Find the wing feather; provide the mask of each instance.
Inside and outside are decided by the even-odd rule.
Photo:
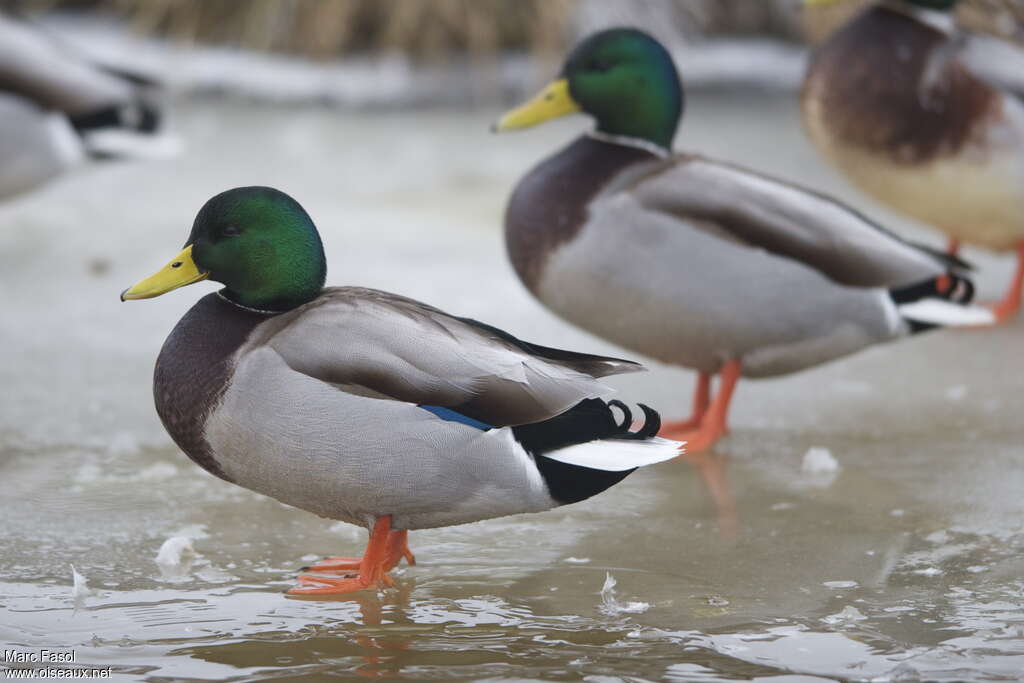
[[[695,156],[678,156],[659,170],[642,178],[630,190],[644,208],[678,217],[697,227],[704,225],[717,236],[731,239],[804,263],[840,284],[859,287],[895,287],[934,277],[951,268],[963,268],[967,265],[956,259],[903,240],[849,207],[822,194],[732,165]]]
[[[404,297],[362,288],[332,288],[278,324],[268,327],[262,338],[249,342],[272,347],[292,369],[351,393],[449,408],[493,426],[525,424],[555,416],[582,400],[605,395],[611,390],[596,379],[601,376],[641,370],[643,366],[629,361],[557,350],[524,342],[501,330],[472,320],[459,318]]]

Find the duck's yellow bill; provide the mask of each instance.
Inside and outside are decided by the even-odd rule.
[[[181,287],[206,279],[209,274],[198,269],[192,257],[192,245],[189,245],[159,271],[122,292],[121,301],[152,298]]]
[[[495,132],[520,129],[530,127],[551,119],[579,111],[580,107],[571,96],[567,79],[562,78],[551,83],[533,98],[524,104],[504,114],[494,126]]]

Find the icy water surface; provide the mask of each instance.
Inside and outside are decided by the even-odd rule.
[[[412,534],[419,565],[400,572],[397,590],[331,602],[295,601],[282,596],[300,567],[326,554],[359,554],[364,534],[208,477],[176,450],[159,427],[150,398],[150,372],[160,344],[178,317],[211,285],[203,283],[151,301],[120,304],[117,293],[177,253],[199,205],[214,192],[241,184],[273,184],[297,196],[321,226],[330,260],[330,281],[388,288],[496,324],[538,343],[629,355],[558,321],[529,299],[506,265],[499,226],[505,196],[520,173],[583,125],[580,119],[500,138],[486,133],[493,112],[347,116],[323,109],[191,103],[177,112],[190,151],[174,163],[95,166],[0,208],[0,280],[6,309],[0,319],[0,521],[0,645],[7,650],[74,649],[78,666],[111,667],[119,680],[235,680],[384,677],[447,680],[709,681],[714,680],[1017,680],[1024,668],[1024,459],[1022,414],[1024,322],[997,330],[936,333],[884,347],[790,378],[741,384],[732,417],[733,435],[720,446],[738,503],[738,533],[724,535],[694,468],[677,462],[649,468],[591,501],[552,512]],[[854,192],[820,165],[799,132],[794,105],[787,100],[694,95],[678,145],[750,164],[856,199]],[[673,417],[687,411],[692,375],[656,365],[649,374],[614,379],[626,400],[644,400]],[[996,297],[1011,269],[1010,259],[974,252],[982,295]],[[823,472],[804,472],[804,461],[825,463]],[[71,564],[88,583],[74,587]]]

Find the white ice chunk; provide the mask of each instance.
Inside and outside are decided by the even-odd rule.
[[[968,394],[968,388],[963,385],[957,385],[947,388],[944,394],[946,399],[953,402],[958,402],[963,400]]]
[[[835,589],[847,589],[859,587],[858,581],[848,580],[836,580],[834,581],[825,581],[822,585],[828,588]]]
[[[172,536],[165,541],[159,550],[155,560],[161,572],[162,579],[170,581],[179,581],[187,578],[196,554],[190,536]]]
[[[92,594],[92,590],[88,586],[87,579],[77,571],[74,565],[70,565],[72,573],[73,585],[71,594],[75,611],[84,607],[86,597]]]
[[[932,577],[937,576],[943,574],[942,570],[936,567],[928,567],[926,568],[918,569],[913,571],[913,573],[919,575],[928,577]]]
[[[865,620],[868,618],[854,606],[847,606],[842,610],[834,614],[828,615],[820,620],[826,624],[835,625]]]
[[[827,448],[819,447],[811,447],[804,455],[801,468],[803,472],[812,474],[833,473],[840,471],[840,466],[838,462]]]
[[[632,614],[645,612],[650,608],[650,604],[645,602],[633,601],[625,603],[619,602],[616,597],[614,588],[617,584],[616,579],[608,572],[605,581],[600,593],[601,597],[601,603],[598,607],[599,611],[607,616],[616,616],[629,613]]]

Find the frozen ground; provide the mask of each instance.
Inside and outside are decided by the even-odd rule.
[[[504,197],[519,174],[583,124],[579,119],[504,138],[486,133],[493,112],[352,116],[316,108],[193,103],[176,112],[189,152],[176,162],[92,167],[0,208],[0,285],[6,309],[0,319],[0,521],[0,650],[75,649],[78,665],[112,666],[119,680],[310,678],[399,675],[410,679],[571,680],[1017,680],[1024,668],[1024,456],[1021,396],[1024,391],[1024,320],[998,330],[937,333],[882,348],[794,377],[743,384],[735,402],[732,436],[721,445],[739,507],[739,535],[724,539],[695,470],[680,462],[648,469],[594,500],[555,512],[413,534],[419,566],[405,571],[397,591],[336,602],[299,602],[282,597],[299,567],[322,555],[357,553],[363,535],[216,480],[192,465],[165,437],[150,404],[150,371],[161,341],[193,300],[214,286],[204,283],[151,301],[121,304],[119,291],[166,261],[181,245],[196,210],[207,197],[230,186],[259,183],[280,186],[301,200],[322,228],[330,260],[330,281],[383,287],[492,322],[530,340],[585,350],[623,353],[554,319],[527,296],[506,266],[499,226]],[[855,193],[819,164],[800,133],[790,100],[694,96],[678,145],[741,161],[853,198]],[[657,365],[646,375],[619,378],[624,399],[648,401],[672,417],[686,411],[692,376]],[[973,252],[984,297],[998,295],[1012,266],[1009,259]],[[72,585],[72,563],[89,585]],[[601,593],[610,572],[618,584]]]

